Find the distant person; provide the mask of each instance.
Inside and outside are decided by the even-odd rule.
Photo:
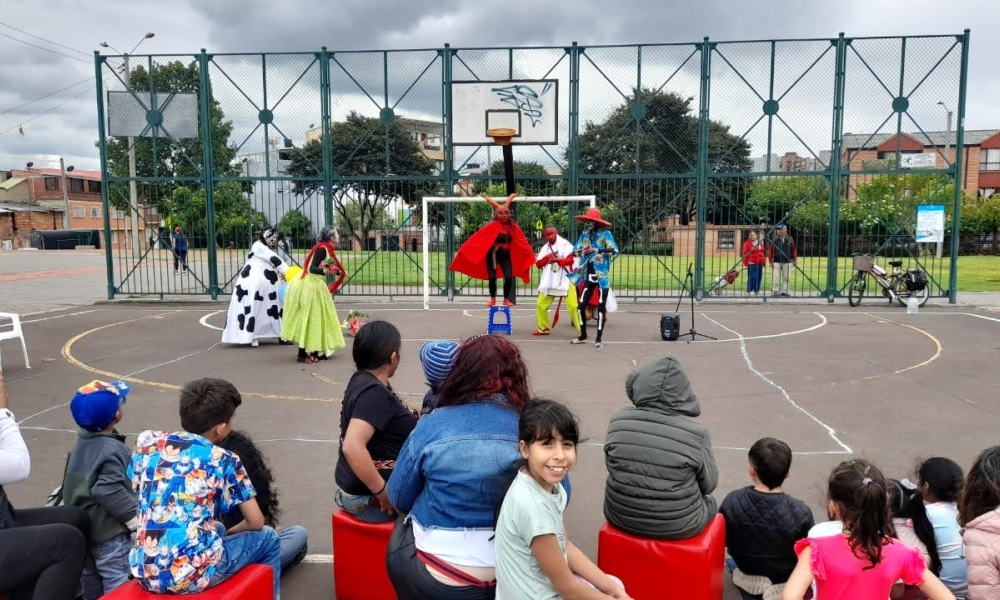
[[[731,491],[722,502],[719,511],[726,520],[726,544],[731,560],[726,562],[734,576],[734,582],[740,590],[744,600],[760,599],[769,586],[785,583],[796,565],[795,542],[805,537],[814,523],[812,512],[805,503],[783,492],[782,485],[788,476],[792,460],[792,451],[784,441],[766,437],[755,442],[749,450],[747,471],[754,485]],[[751,576],[750,580],[743,582],[744,576]]]
[[[797,251],[795,241],[788,233],[786,225],[782,223],[777,225],[775,235],[769,248],[768,260],[772,266],[772,296],[789,297],[790,274],[797,261]]]
[[[744,244],[742,251],[743,263],[748,272],[747,281],[747,294],[758,295],[763,275],[763,270],[765,263],[765,255],[763,245],[760,241],[757,232],[751,231],[747,240]]]
[[[174,252],[174,273],[179,274],[179,267],[182,266],[184,271],[188,271],[187,257],[188,251],[188,240],[186,236],[182,231],[181,226],[175,226],[173,234],[171,235]]]
[[[970,600],[984,600],[996,598],[1000,585],[1000,446],[994,446],[983,451],[976,459],[969,471],[958,503],[960,524],[964,529],[962,534],[968,566],[968,591]]]
[[[428,414],[437,407],[440,394],[440,389],[442,384],[451,370],[458,352],[459,344],[450,340],[429,340],[422,345],[419,356],[426,382],[429,388],[422,401],[421,414]]]
[[[702,412],[688,378],[677,358],[666,356],[636,368],[625,379],[626,394],[635,407],[621,409],[610,419],[604,449],[608,476],[605,490],[604,515],[611,525],[634,536],[656,539],[686,539],[698,535],[717,512],[717,503],[711,495],[718,483],[718,472],[708,429],[696,419]]]

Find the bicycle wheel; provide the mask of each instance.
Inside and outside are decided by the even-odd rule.
[[[901,306],[906,306],[909,297],[913,296],[918,299],[918,306],[923,306],[929,298],[929,284],[925,286],[922,290],[912,292],[907,288],[905,278],[901,277],[896,279],[893,285],[893,291],[895,292],[897,301]]]
[[[860,304],[865,292],[867,280],[867,274],[863,271],[858,271],[852,279],[848,283],[848,300],[851,307],[855,307]]]

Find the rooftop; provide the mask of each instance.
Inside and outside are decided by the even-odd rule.
[[[895,138],[896,132],[891,133],[859,134],[845,133],[843,137],[843,145],[845,149],[875,149],[887,140]],[[909,136],[926,146],[941,147],[948,145],[955,145],[958,132],[932,131],[925,132],[902,132],[903,135]],[[1000,132],[997,128],[989,130],[965,130],[964,135],[964,146],[977,146]]]

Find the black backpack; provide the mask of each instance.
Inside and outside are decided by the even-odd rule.
[[[905,282],[907,289],[911,292],[916,292],[924,290],[927,286],[927,278],[925,272],[919,269],[909,269],[905,276]]]

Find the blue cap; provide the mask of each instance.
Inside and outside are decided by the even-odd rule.
[[[423,344],[420,351],[419,358],[422,365],[425,377],[428,383],[433,386],[439,386],[447,376],[455,362],[459,346],[456,342],[449,340],[429,340]]]
[[[787,225],[783,223],[779,223],[776,227],[777,230],[781,230],[786,229]]]
[[[131,390],[130,385],[123,381],[117,380],[110,383],[96,380],[81,387],[76,393],[70,403],[71,412],[77,425],[83,429],[90,431],[100,431],[106,428],[112,421]]]

